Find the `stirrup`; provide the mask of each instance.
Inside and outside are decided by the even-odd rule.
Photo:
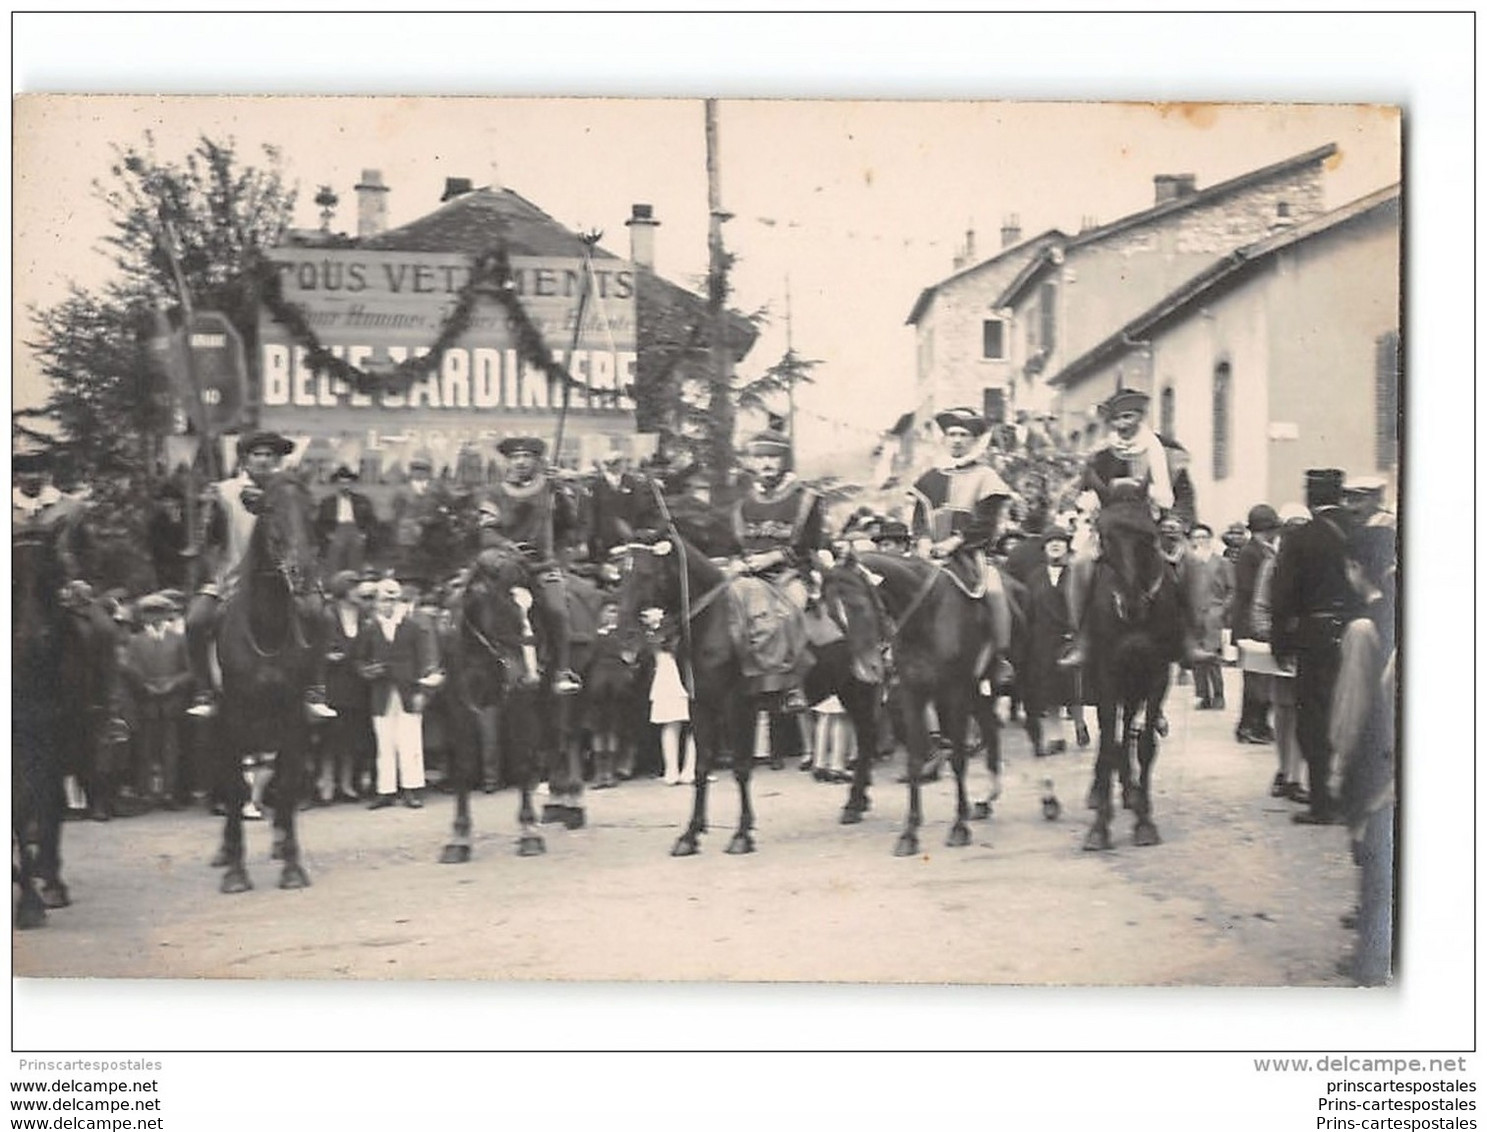
[[[552,687],[553,693],[557,695],[572,695],[582,690],[583,685],[581,680],[572,670],[563,670],[556,674]]]
[[[215,696],[210,693],[199,693],[192,704],[186,711],[186,715],[197,718],[209,718],[217,715],[218,709]]]

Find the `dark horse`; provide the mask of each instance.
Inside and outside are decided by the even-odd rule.
[[[1085,850],[1112,849],[1110,823],[1113,817],[1112,776],[1121,781],[1125,805],[1135,813],[1134,845],[1147,846],[1161,843],[1158,830],[1151,818],[1150,773],[1156,754],[1157,724],[1168,687],[1170,662],[1179,656],[1183,648],[1182,614],[1176,580],[1160,553],[1156,540],[1142,525],[1112,523],[1102,526],[1102,557],[1096,565],[1086,612],[1090,653],[1085,671],[1086,689],[1098,706],[1099,750],[1088,804],[1097,814],[1084,843]],[[1140,772],[1132,775],[1133,751]]]
[[[61,908],[71,903],[67,889],[61,878],[61,831],[64,802],[61,765],[65,713],[83,710],[64,693],[66,660],[64,612],[61,602],[62,569],[51,539],[19,536],[13,542],[12,593],[12,825],[17,864],[14,876],[21,893],[15,919],[17,929],[44,927],[47,908]]]
[[[518,855],[531,856],[546,851],[533,807],[533,791],[540,777],[541,703],[543,675],[538,658],[538,639],[525,567],[517,556],[489,550],[482,553],[464,588],[449,599],[455,623],[445,641],[443,661],[447,677],[442,693],[451,739],[451,782],[457,798],[452,835],[439,856],[442,863],[468,863],[472,853],[470,795],[480,782],[482,716],[493,721],[505,771],[520,791]]]
[[[698,838],[707,830],[706,809],[709,771],[727,752],[741,797],[738,825],[726,851],[732,854],[753,852],[755,820],[750,791],[754,726],[761,699],[752,694],[741,663],[741,647],[733,635],[726,573],[687,541],[675,536],[632,547],[620,597],[620,620],[627,631],[637,629],[639,610],[655,606],[689,622],[676,658],[683,671],[692,673],[692,726],[698,756],[691,821],[673,847],[672,856],[688,856],[698,852]],[[851,719],[858,738],[857,774],[860,783],[877,747],[877,708],[882,664],[869,654],[855,660],[845,639],[814,648],[815,663],[805,681],[806,698],[814,703],[837,694]],[[856,786],[840,820],[854,822],[867,807],[865,787]]]
[[[899,857],[919,854],[918,830],[922,823],[921,772],[930,752],[925,706],[934,703],[943,739],[949,740],[957,790],[957,812],[945,844],[954,848],[969,845],[972,808],[966,792],[967,722],[973,717],[979,726],[994,784],[1000,780],[999,724],[992,695],[981,695],[982,675],[991,671],[989,613],[980,599],[970,595],[936,561],[867,552],[826,572],[822,596],[829,609],[841,605],[848,626],[868,626],[870,632],[889,642],[903,694],[903,724],[907,741],[909,804],[907,820],[893,852]],[[866,782],[862,758],[858,759],[852,795],[865,801]],[[978,811],[989,812],[989,803],[976,806]],[[991,796],[994,801],[1000,787],[994,785]]]
[[[212,864],[226,869],[220,886],[223,893],[239,893],[252,887],[244,863],[242,804],[249,793],[241,771],[242,756],[270,750],[276,753],[273,787],[275,857],[283,860],[280,888],[304,888],[310,881],[301,864],[296,825],[298,802],[305,790],[310,727],[304,711],[304,693],[312,678],[314,645],[301,604],[311,599],[316,578],[310,493],[303,482],[290,473],[280,473],[266,487],[237,588],[221,609],[216,637],[223,692],[215,766],[217,796],[227,809],[222,845]]]

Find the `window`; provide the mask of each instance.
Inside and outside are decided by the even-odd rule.
[[[1396,466],[1399,416],[1399,334],[1393,330],[1376,339],[1375,419],[1376,469],[1391,470]]]
[[[1175,390],[1170,382],[1161,389],[1159,402],[1158,429],[1164,436],[1170,439],[1176,439],[1175,426]]]
[[[987,421],[994,425],[1000,425],[1005,423],[1007,418],[1006,407],[1006,395],[1005,390],[999,387],[989,387],[983,389],[983,415]]]
[[[1232,387],[1232,376],[1230,364],[1226,361],[1218,364],[1214,370],[1212,411],[1213,415],[1212,428],[1213,480],[1218,481],[1227,478],[1231,471]]]
[[[1039,344],[1042,349],[1051,353],[1055,343],[1057,285],[1052,282],[1046,282],[1040,286],[1039,333]]]
[[[1006,346],[1005,323],[1002,319],[996,318],[983,319],[982,328],[982,355],[984,359],[995,360],[1003,360],[1006,356]]]

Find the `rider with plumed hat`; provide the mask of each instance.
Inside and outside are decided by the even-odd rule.
[[[534,594],[542,607],[544,619],[553,633],[556,670],[552,687],[555,694],[574,694],[583,686],[571,663],[571,629],[564,577],[558,561],[558,549],[573,533],[577,524],[576,508],[570,495],[544,467],[545,443],[537,436],[523,435],[502,438],[496,448],[507,464],[502,480],[490,489],[486,502],[495,504],[495,511],[487,510],[488,520],[482,519],[483,529],[488,529],[493,540],[498,537],[516,546],[526,559]]]
[[[920,476],[909,493],[913,508],[911,529],[922,556],[946,560],[957,567],[971,586],[984,589],[984,600],[990,612],[992,637],[996,656],[1005,661],[1011,642],[1011,611],[1000,572],[985,560],[1000,531],[1004,508],[1013,493],[1000,475],[980,458],[979,441],[988,429],[984,416],[969,408],[951,408],[936,414],[935,420],[945,440],[948,460]]]
[[[204,498],[202,550],[206,580],[192,599],[185,616],[188,655],[197,692],[188,714],[197,717],[210,717],[218,714],[209,663],[221,606],[238,588],[266,486],[279,471],[282,459],[294,450],[294,443],[275,431],[258,431],[243,436],[238,443],[239,469],[233,477],[209,485]],[[316,662],[315,674],[305,696],[306,712],[313,719],[334,718],[335,712],[326,704],[320,648],[312,649]],[[302,621],[313,642],[319,640],[320,602],[316,595],[304,595],[300,600]]]

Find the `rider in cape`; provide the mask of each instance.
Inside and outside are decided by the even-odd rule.
[[[1012,630],[1011,608],[1000,571],[988,561],[987,551],[999,533],[1003,509],[1013,493],[998,473],[981,459],[980,440],[987,430],[987,421],[970,408],[953,408],[938,413],[935,418],[946,442],[948,460],[941,466],[921,475],[909,492],[913,509],[911,529],[919,556],[943,562],[968,595],[979,597],[986,607],[990,626],[990,644],[998,671],[990,674],[994,685],[1005,681]]]

